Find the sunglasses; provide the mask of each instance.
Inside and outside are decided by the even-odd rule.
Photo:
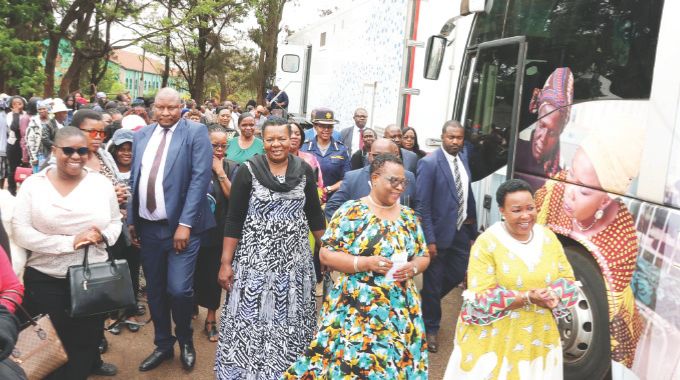
[[[81,131],[86,132],[90,138],[104,138],[106,134],[104,130],[88,129],[81,129]]]
[[[217,149],[219,148],[225,150],[223,149],[227,149],[227,144],[212,144],[213,149]]]
[[[61,149],[65,155],[70,156],[71,156],[75,153],[76,153],[81,156],[85,156],[89,154],[89,148],[87,147],[74,148],[72,147],[63,147],[54,145],[56,146],[54,147]]]
[[[393,188],[397,188],[401,185],[404,189],[408,186],[409,182],[407,178],[401,178],[390,176],[388,177],[382,177],[384,178],[389,182],[391,187]]]

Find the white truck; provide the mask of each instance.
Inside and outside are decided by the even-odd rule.
[[[328,107],[335,111],[335,116],[340,122],[337,128],[351,126],[354,109],[364,107],[369,115],[367,126],[381,131],[388,123],[414,127],[418,131],[421,149],[430,150],[437,146],[441,127],[452,113],[454,91],[459,69],[453,62],[461,61],[463,43],[446,52],[446,62],[451,62],[442,71],[439,81],[429,81],[422,78],[427,36],[438,33],[452,11],[460,6],[458,1],[434,0],[356,0],[346,7],[293,34],[278,46],[277,69],[275,84],[286,92],[289,98],[289,114],[306,119],[315,107]],[[452,40],[458,33],[464,41],[469,24],[460,23],[451,35]]]

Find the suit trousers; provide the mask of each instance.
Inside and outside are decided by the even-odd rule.
[[[98,347],[103,337],[105,315],[92,316],[75,318],[70,317],[67,311],[70,306],[70,293],[68,280],[47,275],[28,266],[24,274],[25,292],[24,304],[31,315],[44,314],[49,314],[51,320],[63,345],[68,356],[68,362],[46,378],[50,380],[85,380],[91,372],[102,365],[102,360]]]
[[[193,281],[196,262],[200,244],[200,236],[191,235],[188,245],[184,251],[177,253],[173,247],[173,238],[176,231],[166,224],[141,221],[136,225],[141,243],[141,259],[147,285],[146,289],[149,308],[153,322],[155,335],[154,343],[160,351],[167,352],[172,350],[176,339],[181,344],[192,343],[193,330],[191,326],[194,301]],[[171,316],[174,321],[176,338],[172,335],[171,324]]]
[[[423,275],[423,287],[421,291],[423,317],[425,324],[427,334],[436,334],[440,328],[441,314],[441,300],[452,290],[462,282],[466,274],[469,258],[473,225],[463,225],[459,231],[457,231],[452,247],[448,248],[441,248],[437,247],[437,255],[432,261]]]

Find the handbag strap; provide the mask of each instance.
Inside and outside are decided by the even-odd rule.
[[[23,306],[23,305],[12,298],[4,295],[0,295],[0,299],[4,299],[9,301],[11,302],[16,306],[17,310],[19,310],[26,316],[27,320],[31,325],[36,326],[37,326],[37,324],[33,318]],[[4,292],[14,292],[18,294],[20,294],[18,292],[9,290],[2,291]]]
[[[92,244],[88,244],[84,246],[84,251],[83,262],[82,266],[87,272],[89,269],[89,248]],[[102,239],[106,247],[108,258],[107,262],[108,261],[112,261],[111,253],[107,250],[110,246],[108,241],[106,237],[102,234],[101,235]]]

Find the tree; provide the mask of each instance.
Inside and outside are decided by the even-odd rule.
[[[281,29],[279,25],[282,18],[284,6],[290,0],[258,0],[255,11],[259,27],[250,31],[250,38],[257,44],[260,49],[258,60],[258,68],[256,76],[256,86],[257,100],[258,104],[264,104],[265,87],[270,83],[275,75],[276,69],[276,57],[277,51],[278,35]]]
[[[40,66],[39,52],[42,46],[39,32],[41,27],[40,22],[43,17],[40,0],[1,0],[0,5],[0,91],[12,94],[20,93],[26,95],[31,95],[40,90],[40,85],[44,79]]]
[[[220,49],[214,53],[207,63],[207,89],[210,94],[219,93],[219,101],[230,100],[236,101],[241,104],[254,97],[254,79],[257,68],[255,64],[258,55],[252,49],[243,49],[239,50],[235,49],[224,50]]]

